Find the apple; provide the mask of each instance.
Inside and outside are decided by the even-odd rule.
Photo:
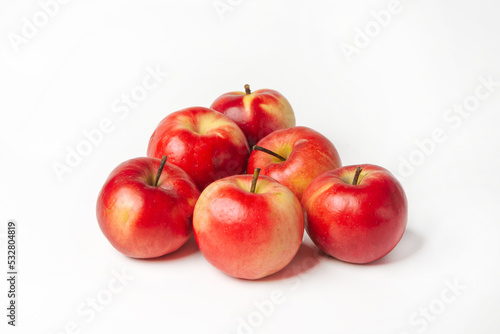
[[[364,164],[357,166],[347,166],[323,173],[312,181],[303,195],[302,202],[306,217],[306,230],[313,242],[324,252],[342,261],[360,264],[368,263],[384,257],[398,244],[405,231],[408,212],[406,195],[400,183],[387,169],[374,165]]]
[[[170,253],[180,248],[188,239],[192,233],[192,218],[194,207],[200,193],[194,182],[188,174],[178,167],[167,162],[165,157],[161,160],[156,158],[140,157],[123,162],[112,171],[99,193],[96,210],[98,223],[104,235],[117,250],[127,256],[135,258],[154,258]]]
[[[167,156],[169,162],[183,169],[193,178],[200,190],[204,189],[207,185],[216,180],[224,177],[243,173],[250,153],[249,147],[245,136],[237,124],[224,115],[211,109],[202,107],[191,107],[170,114],[163,119],[155,130],[150,139],[147,151],[149,157],[161,158],[163,154]]]
[[[227,177],[214,182],[202,192],[194,210],[193,223],[194,236],[202,255],[214,266],[225,273],[233,277],[247,279],[258,279],[275,273],[282,269],[293,259],[301,244],[304,232],[304,220],[303,213],[300,203],[290,190],[273,179],[266,176],[259,177],[257,183],[258,168],[254,175],[239,175]]]
[[[245,92],[231,92],[224,94],[219,97],[212,103],[211,108],[223,113],[238,124],[246,136],[250,146],[252,146],[265,136],[274,131],[295,126],[295,116],[292,107],[286,98],[277,91],[269,89],[262,89],[251,92],[249,84],[245,85]]]
[[[261,168],[263,174],[271,177],[289,188],[297,197],[300,200],[305,189],[314,178],[324,172],[330,170],[335,169],[341,166],[341,161],[338,152],[332,143],[323,135],[307,127],[298,126],[287,129],[278,130],[270,134],[259,141],[252,152],[248,161],[247,170],[251,171],[258,167]]]

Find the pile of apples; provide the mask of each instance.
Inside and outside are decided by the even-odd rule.
[[[305,228],[312,241],[324,252],[342,261],[361,264],[377,260],[389,253],[403,237],[407,221],[407,200],[402,186],[388,170],[378,166],[367,164],[342,167],[338,152],[328,138],[309,128],[295,125],[295,115],[288,100],[276,90],[264,89],[253,92],[245,84],[245,92],[230,92],[218,97],[210,107],[191,107],[170,114],[161,121],[150,138],[146,157],[135,158],[122,163],[112,171],[101,190],[97,202],[97,220],[104,235],[119,252],[134,258],[154,258],[173,252],[181,247],[193,233],[201,253],[213,265],[230,276],[247,279],[257,279],[276,273],[290,263],[301,245]]]

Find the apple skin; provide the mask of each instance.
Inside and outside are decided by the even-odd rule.
[[[255,193],[249,192],[252,180],[252,175],[238,175],[228,177],[214,182],[203,191],[195,207],[193,219],[193,227],[195,239],[202,254],[216,268],[233,277],[247,279],[258,279],[275,273],[282,269],[293,259],[301,244],[304,232],[304,220],[303,213],[300,203],[290,190],[269,177],[259,176]]]
[[[244,92],[235,91],[224,94],[219,97],[212,103],[211,108],[224,114],[237,123],[244,133],[251,147],[261,139],[270,133],[277,130],[293,127],[296,121],[293,109],[287,99],[277,91],[269,89],[260,89],[248,94]]]
[[[200,190],[204,189],[207,185],[216,180],[228,176],[243,173],[250,153],[247,141],[242,131],[234,122],[224,115],[211,109],[202,107],[191,107],[170,114],[163,119],[155,130],[150,139],[147,151],[149,157],[161,158],[163,154],[167,156],[169,162],[183,169],[193,178]]]
[[[286,158],[286,161],[282,161],[275,157],[261,151],[253,150],[250,156],[247,166],[247,170],[251,171],[258,167],[261,168],[261,175],[268,175],[289,188],[297,197],[300,200],[304,191],[312,180],[317,176],[326,171],[335,169],[341,166],[341,161],[338,152],[330,140],[321,134],[309,128],[300,126],[279,130],[272,133],[260,140],[257,145],[272,151]]]
[[[302,202],[306,217],[306,231],[314,243],[324,252],[340,260],[347,262],[361,264],[372,262],[386,256],[398,243],[406,230],[408,211],[407,198],[401,185],[395,177],[387,170],[375,165],[365,164],[354,166],[347,166],[323,173],[312,181],[303,195]],[[351,185],[357,166],[363,168],[356,185]]]
[[[154,183],[161,160],[154,158],[140,157],[123,162],[112,171],[99,193],[96,212],[99,225],[104,235],[117,250],[127,256],[135,258],[154,258],[170,253],[180,248],[188,239],[192,233],[192,216],[195,204],[200,193],[193,180],[180,168],[167,162],[163,168],[157,187]]]

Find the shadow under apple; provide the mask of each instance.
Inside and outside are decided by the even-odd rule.
[[[193,235],[191,235],[187,242],[177,250],[173,252],[159,257],[148,259],[137,259],[137,260],[153,262],[163,262],[172,261],[187,257],[194,254],[199,252],[199,250]]]
[[[309,242],[303,241],[300,247],[295,256],[289,264],[285,267],[276,273],[266,277],[257,280],[255,281],[262,282],[266,282],[273,281],[282,280],[297,276],[313,269],[319,262],[321,257],[327,256],[321,252],[316,246]]]
[[[411,257],[421,249],[424,243],[423,237],[411,229],[407,229],[404,234],[402,238],[396,247],[388,254],[384,257],[371,263],[367,264],[372,266],[379,265],[385,265],[401,261]]]

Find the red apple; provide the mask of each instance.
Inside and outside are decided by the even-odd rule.
[[[361,264],[372,262],[385,256],[397,245],[404,233],[407,222],[407,200],[403,188],[394,176],[387,170],[378,166],[366,164],[357,166],[348,166],[323,173],[312,181],[303,195],[302,204],[306,214],[306,229],[313,242],[324,252],[342,261]]]
[[[220,270],[233,277],[248,279],[258,279],[276,273],[287,265],[296,254],[301,244],[304,232],[304,223],[303,212],[299,201],[289,189],[272,179],[265,176],[259,177],[255,187],[252,192],[252,175],[238,175],[228,177],[214,182],[203,191],[195,207],[193,221],[193,228],[196,241],[203,256],[213,265]]]
[[[199,191],[191,178],[180,168],[160,159],[143,157],[132,159],[122,163],[112,171],[101,190],[97,202],[97,220],[104,235],[117,250],[130,257],[139,258],[153,258],[173,252],[182,246],[188,239],[192,232],[192,216],[195,204],[199,196]]]
[[[267,89],[260,89],[251,93],[249,85],[245,85],[245,92],[231,92],[224,94],[219,97],[212,103],[211,108],[223,113],[238,124],[246,136],[250,146],[254,145],[261,139],[270,133],[276,130],[283,129],[295,126],[295,116],[292,107],[285,97],[275,90]]]
[[[324,136],[310,128],[298,126],[273,132],[258,142],[251,154],[247,166],[247,170],[251,171],[258,167],[262,169],[262,174],[272,177],[290,189],[300,200],[305,189],[314,178],[323,172],[341,167],[341,161],[337,151],[333,144]],[[270,150],[266,153],[261,149]],[[274,152],[277,156],[269,154]]]
[[[161,158],[165,154],[169,162],[183,169],[194,179],[200,190],[204,189],[207,185],[216,180],[228,176],[243,173],[250,153],[247,141],[241,129],[231,120],[222,114],[211,109],[202,107],[191,107],[170,114],[162,120],[150,138],[147,155],[151,157]]]

